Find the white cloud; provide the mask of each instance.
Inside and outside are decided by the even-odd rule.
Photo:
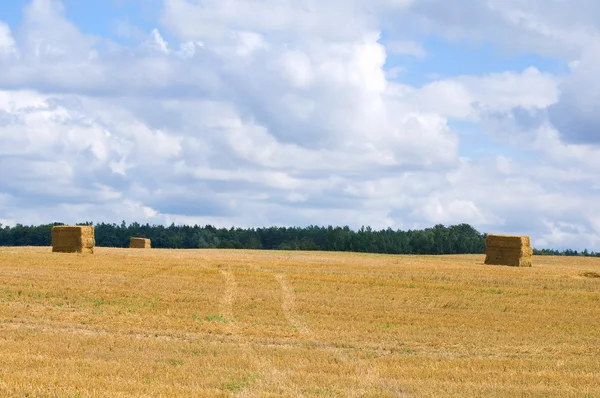
[[[598,40],[600,23],[600,2],[584,0],[569,1],[555,0],[519,0],[515,1],[497,0],[482,1],[478,0],[462,0],[459,7],[456,3],[444,0],[416,0],[408,12],[393,16],[404,20],[404,24],[394,24],[394,28],[406,35],[406,31],[441,35],[451,40],[467,40],[481,42],[492,42],[508,53],[535,53],[545,56],[558,57],[568,60],[578,56],[581,51]]]
[[[600,82],[598,78],[600,71],[600,45],[596,44],[586,49],[579,60],[573,67],[573,71],[560,86],[560,96],[558,102],[549,109],[550,120],[561,133],[562,138],[567,142],[600,144],[600,134],[598,127],[600,120]]]
[[[391,53],[410,55],[418,58],[422,58],[428,55],[427,51],[423,47],[420,43],[410,40],[399,40],[397,41],[392,41],[386,44],[386,49]]]
[[[418,90],[412,88],[401,93],[401,97],[413,104],[419,109],[425,109],[450,118],[479,120],[484,112],[507,112],[517,107],[527,110],[544,109],[557,101],[559,93],[558,89],[559,79],[551,74],[541,72],[531,66],[521,72],[513,72],[493,73],[481,76],[465,76],[453,77],[435,81],[427,84]]]
[[[392,10],[404,9],[414,1],[410,0],[378,1],[366,0],[334,0],[324,1],[304,0],[294,1],[264,0],[253,2],[244,1],[238,2],[224,2],[205,0],[165,0],[162,23],[182,40],[198,39],[209,42],[226,40],[231,30],[236,29],[252,32],[267,33],[289,42],[313,38],[329,42],[354,40],[361,37],[365,31],[377,30],[378,26],[377,14]]]
[[[402,75],[406,70],[404,67],[399,66],[395,66],[390,68],[385,71],[385,75],[388,80],[392,80],[396,79]]]
[[[553,3],[536,11],[541,2],[471,2],[459,10],[448,2],[361,0],[228,2],[165,0],[161,25],[146,34],[132,26],[121,27],[121,34],[140,41],[138,46],[124,47],[104,38],[87,37],[66,18],[60,1],[36,0],[26,9],[22,25],[12,30],[0,22],[0,211],[3,223],[65,221],[131,221],[205,223],[228,226],[333,224],[382,228],[423,228],[439,223],[470,223],[482,230],[530,234],[538,245],[599,248],[600,214],[595,210],[600,168],[598,148],[587,142],[563,139],[574,134],[559,126],[561,135],[549,122],[548,116],[580,117],[569,107],[580,102],[594,107],[596,52],[587,46],[596,35],[598,21],[590,14],[595,6],[584,2],[580,12]],[[575,61],[573,75],[563,79],[534,67],[475,76],[436,77],[421,88],[390,81],[411,74],[403,65],[387,65],[391,52],[413,55],[419,63],[430,57],[420,43],[409,38],[415,32],[489,40],[515,51],[537,51]],[[449,119],[472,123],[481,131],[480,141],[488,154],[465,153],[464,132],[451,129]],[[388,20],[397,17],[402,40],[380,38]],[[493,148],[498,143],[510,149]]]
[[[169,54],[170,50],[168,44],[161,35],[158,29],[153,29],[152,32],[152,41],[150,42],[150,46],[161,52],[165,54]]]
[[[0,21],[0,57],[8,57],[16,55],[16,51],[15,42],[13,37],[9,26],[5,22]]]

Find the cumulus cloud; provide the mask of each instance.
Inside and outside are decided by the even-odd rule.
[[[126,215],[132,201],[147,210],[137,214],[163,218],[171,215],[243,219],[244,207],[260,207],[266,223],[268,209],[276,205],[285,208],[302,197],[306,207],[333,207],[331,199],[344,189],[346,179],[369,173],[392,173],[415,168],[438,168],[456,161],[457,137],[445,124],[444,119],[432,114],[405,111],[405,107],[387,93],[387,83],[382,69],[386,54],[376,34],[369,34],[359,40],[333,44],[306,42],[287,49],[281,42],[268,43],[259,32],[236,32],[221,44],[206,48],[198,41],[179,41],[179,52],[154,28],[136,50],[111,46],[102,53],[97,43],[81,34],[65,19],[58,2],[37,0],[27,10],[20,37],[23,53],[29,55],[11,70],[22,77],[3,84],[35,89],[4,91],[2,136],[5,190],[14,197],[37,195],[38,206],[53,200],[58,204],[115,203]],[[65,73],[53,75],[51,81],[40,82],[35,74],[23,75],[23,70],[41,57],[51,57],[36,65],[40,68],[61,67],[77,59],[84,76]],[[229,83],[212,96],[197,77],[198,70],[213,70],[218,81]],[[55,34],[45,37],[36,33],[48,23],[57,27]],[[135,53],[133,65],[124,69],[123,64]],[[133,75],[143,76],[138,86]],[[193,88],[182,89],[184,80]],[[106,72],[122,70],[118,75]],[[20,182],[29,181],[26,189]]]
[[[560,96],[558,102],[549,108],[549,114],[550,120],[561,133],[562,138],[566,141],[572,143],[579,143],[600,144],[600,133],[598,129],[600,122],[600,82],[597,77],[600,72],[600,46],[595,45],[586,50],[575,66],[570,76],[566,78],[560,88]]]
[[[202,40],[222,42],[230,40],[231,31],[247,31],[270,35],[288,43],[293,43],[311,38],[327,42],[335,42],[353,40],[361,37],[365,31],[377,31],[379,27],[378,16],[383,13],[403,9],[412,4],[414,0],[334,0],[324,1],[302,0],[296,1],[262,0],[254,2],[223,2],[208,0],[164,0],[164,11],[161,22],[182,40]]]
[[[19,27],[0,26],[0,222],[109,221],[173,222],[245,226],[326,224],[420,229],[439,223],[469,223],[483,230],[531,234],[536,245],[559,247],[600,246],[600,213],[593,211],[599,167],[591,126],[596,117],[575,103],[594,105],[594,85],[587,80],[594,71],[594,52],[578,53],[595,33],[576,26],[595,27],[598,21],[553,3],[545,9],[534,8],[542,2],[476,2],[458,11],[447,2],[432,0],[365,0],[222,2],[198,0],[164,0],[160,22],[148,32],[123,23],[119,33],[139,41],[135,46],[119,45],[107,38],[87,36],[65,17],[63,4],[57,0],[32,0]],[[458,38],[468,36],[491,41],[516,51],[533,51],[580,60],[570,77],[558,77],[534,67],[476,76],[450,76],[419,87],[393,82],[389,70],[406,71],[402,64],[387,68],[390,54],[401,53],[425,62],[429,54],[418,40],[405,39],[410,32],[432,33]],[[464,134],[454,121],[472,122],[481,145],[505,144],[525,153],[465,153]],[[390,28],[390,18],[396,18],[402,32]],[[582,2],[583,10],[591,11],[595,4]],[[565,11],[566,20],[554,18]]]
[[[593,0],[579,0],[575,2],[559,0],[519,0],[515,1],[497,0],[480,1],[476,0],[465,0],[458,3],[441,0],[422,0],[415,2],[402,16],[406,17],[406,24],[393,26],[398,30],[420,31],[430,34],[438,34],[450,40],[467,40],[479,42],[492,42],[508,53],[531,53],[571,60],[578,57],[582,50],[597,41],[600,22],[600,3]]]
[[[427,51],[423,47],[420,43],[410,40],[397,40],[386,43],[386,49],[391,53],[395,53],[399,54],[410,55],[418,58],[422,58],[428,55]]]
[[[63,93],[68,92],[80,95],[104,96],[135,95],[156,95],[160,96],[201,95],[218,90],[220,81],[210,65],[211,59],[200,59],[191,69],[184,61],[196,52],[197,43],[182,43],[177,51],[170,49],[158,30],[150,31],[145,39],[137,48],[123,47],[105,38],[86,36],[65,17],[63,4],[57,0],[35,0],[24,9],[23,20],[15,32],[13,41],[3,39],[6,30],[0,26],[0,49],[4,48],[2,42],[14,43],[12,52],[19,55],[18,59],[0,56],[0,66],[3,72],[0,76],[0,87],[7,89],[33,88],[37,91],[48,93]]]
[[[518,107],[524,110],[544,109],[557,101],[559,79],[548,73],[543,73],[531,66],[520,72],[511,71],[480,76],[460,76],[437,80],[418,89],[407,87],[400,95],[410,98],[410,102],[422,109],[426,109],[448,118],[479,120],[485,113],[494,112],[508,112]]]
[[[10,28],[8,25],[1,21],[0,22],[0,57],[7,58],[11,56],[16,54],[15,42]]]

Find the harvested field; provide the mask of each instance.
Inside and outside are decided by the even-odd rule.
[[[387,397],[467,396],[600,397],[600,277],[600,258],[535,257],[532,268],[484,266],[484,255],[452,256],[396,256],[346,253],[213,250],[139,250],[96,248],[94,256],[53,253],[51,248],[0,248],[0,396],[8,396],[358,396]]]

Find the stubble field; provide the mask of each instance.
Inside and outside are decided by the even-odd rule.
[[[514,268],[483,265],[483,255],[453,256],[396,256],[346,253],[215,250],[141,250],[97,248],[94,255],[58,254],[47,248],[0,248],[0,396],[109,396],[367,396],[371,397],[478,396],[600,397],[600,258],[534,257],[533,268]]]

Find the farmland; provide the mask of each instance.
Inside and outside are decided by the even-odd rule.
[[[566,257],[534,257],[531,269],[483,265],[484,255],[410,256],[323,252],[219,250],[141,250],[97,248],[94,255],[52,253],[49,247],[1,247],[0,252],[0,396],[260,396],[523,396],[600,397],[600,258]]]

